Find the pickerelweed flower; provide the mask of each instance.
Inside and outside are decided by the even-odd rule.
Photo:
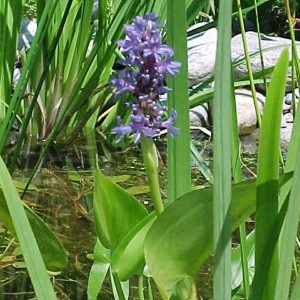
[[[155,13],[149,13],[142,16],[136,17],[131,25],[125,25],[126,39],[118,41],[118,45],[121,46],[124,57],[120,62],[126,67],[110,80],[116,89],[115,96],[118,97],[124,93],[132,93],[133,97],[133,101],[126,103],[132,110],[129,124],[122,124],[122,120],[118,116],[118,126],[112,129],[112,134],[119,134],[118,142],[124,138],[125,134],[135,134],[134,141],[136,144],[142,135],[153,137],[160,134],[162,129],[167,129],[172,136],[178,135],[178,129],[173,126],[177,114],[175,110],[172,111],[170,117],[166,120],[163,118],[166,113],[166,107],[159,104],[159,100],[160,96],[171,91],[166,85],[164,79],[167,74],[172,75],[176,74],[181,64],[178,62],[172,61],[173,51],[170,47],[162,43],[162,38],[160,32],[162,24],[157,23],[158,18]]]

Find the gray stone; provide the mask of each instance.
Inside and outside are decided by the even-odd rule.
[[[252,154],[254,154],[258,152],[259,132],[259,128],[254,129],[249,135],[240,137],[241,144],[241,148],[242,152]],[[291,136],[293,125],[292,123],[287,123],[287,125],[285,128],[281,128],[280,135],[280,141],[281,149],[286,150],[288,149],[289,144]]]
[[[188,41],[188,52],[189,74],[189,82],[190,86],[203,82],[213,74],[215,61],[217,38],[217,30],[213,28],[192,37]],[[275,66],[282,50],[286,47],[289,47],[291,56],[291,42],[289,39],[267,36],[262,34],[261,45],[262,43],[264,66],[266,68]],[[232,38],[231,45],[232,62],[237,62],[245,57],[242,39],[242,35],[240,34]],[[256,53],[259,49],[258,36],[257,32],[246,32],[247,46],[250,54]],[[242,78],[248,75],[246,63],[244,62],[235,67],[234,71],[235,79]],[[250,59],[252,70],[255,73],[262,70],[260,56],[258,53]],[[288,74],[287,91],[291,91],[291,68],[289,68]],[[300,57],[300,44],[298,44],[297,48]]]
[[[251,91],[244,89],[240,89],[235,91],[236,103],[238,123],[239,133],[241,135],[247,135],[251,133],[257,126],[257,119]],[[263,110],[263,106],[265,101],[265,97],[260,93],[256,93],[256,98],[257,96],[259,110],[261,115]]]
[[[190,110],[189,117],[190,115],[190,126],[197,127],[207,127],[209,126],[208,113],[208,104],[206,103],[195,107],[191,109]]]
[[[281,128],[281,134],[280,136],[281,140],[280,144],[282,149],[287,150],[289,145],[290,140],[293,127],[293,123],[287,123],[287,126],[285,128]]]
[[[294,120],[293,115],[290,111],[289,113],[283,115],[283,119],[284,118],[286,123],[293,123]]]
[[[30,46],[32,42],[37,29],[37,21],[35,20],[31,20],[27,17],[23,17],[21,23],[21,27],[19,39],[18,44],[18,51],[19,51],[25,46],[26,49],[30,48]]]
[[[21,72],[19,68],[15,68],[14,70],[13,77],[13,88],[15,89],[21,75]]]
[[[189,85],[192,86],[199,83],[204,81],[209,78],[212,74],[214,70],[216,52],[217,38],[217,28],[212,28],[189,39],[187,43],[188,45],[188,55],[189,77]]]
[[[290,58],[291,56],[291,40],[283,38],[266,36],[262,34],[261,37],[261,44],[263,51],[264,68],[267,68],[275,66],[280,55],[282,51],[285,47],[288,47],[290,51]],[[241,59],[245,56],[243,46],[242,35],[240,34],[232,38],[231,47],[232,45],[232,60],[235,62]],[[255,32],[247,32],[246,37],[249,54],[252,54],[259,51],[259,47],[258,34]],[[258,54],[250,59],[252,70],[254,73],[262,71],[261,60],[260,55]],[[236,78],[241,78],[248,74],[247,70],[246,63],[243,63],[235,68],[234,72]],[[289,68],[288,79],[291,80],[291,70]],[[300,43],[297,47],[298,52],[300,55]]]

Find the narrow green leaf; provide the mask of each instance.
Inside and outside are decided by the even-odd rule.
[[[147,215],[147,211],[141,203],[123,189],[109,180],[98,168],[96,171],[95,183],[95,187],[93,201],[95,220],[96,231],[100,241],[108,249],[114,250],[129,231],[140,221]]]
[[[269,88],[264,109],[260,134],[258,160],[257,193],[256,233],[255,250],[255,262],[256,272],[250,294],[250,299],[262,299],[264,293],[264,299],[273,299],[274,295],[276,280],[276,275],[278,271],[278,251],[275,250],[272,264],[266,269],[269,274],[263,274],[262,265],[269,253],[268,239],[272,232],[278,212],[279,206],[278,199],[279,187],[278,187],[279,173],[280,128],[281,124],[282,104],[285,88],[286,76],[288,65],[288,50],[284,49],[275,68]]]
[[[20,198],[9,173],[1,157],[0,158],[0,186],[3,192],[12,221],[20,244],[27,267],[36,295],[38,299],[56,299],[56,297],[49,278],[43,259],[26,214]]]
[[[297,235],[299,222],[300,212],[299,200],[300,188],[299,182],[300,178],[300,156],[298,155],[296,162],[293,180],[292,188],[290,194],[289,205],[287,211],[286,218],[284,226],[282,230],[282,239],[280,253],[280,258],[278,271],[277,276],[277,283],[275,289],[275,300],[279,300],[288,299],[289,293],[291,275],[292,267],[292,261],[295,249],[295,242]],[[298,152],[299,148],[300,144],[298,144]]]
[[[97,238],[97,240],[94,251],[94,262],[91,269],[89,276],[87,293],[88,297],[89,300],[93,300],[98,298],[97,297],[100,291],[107,273],[109,269],[110,263],[110,250],[109,250],[102,246],[99,240]]]
[[[190,142],[189,119],[188,79],[187,50],[187,34],[186,5],[185,1],[179,0],[167,0],[167,38],[168,44],[174,49],[174,60],[181,62],[179,74],[168,78],[168,84],[172,90],[168,95],[168,108],[170,113],[174,108],[178,114],[175,126],[179,128],[179,135],[175,138],[168,136],[168,197],[169,201],[173,201],[190,190],[191,184],[190,155]]]
[[[220,0],[219,8],[218,29],[217,49],[215,75],[215,87],[213,109],[213,118],[214,120],[213,133],[214,138],[213,143],[213,157],[214,163],[213,167],[214,185],[214,212],[213,216],[214,224],[214,300],[224,299],[223,300],[231,299],[231,234],[230,230],[231,202],[231,112],[232,87],[231,80],[232,79],[231,62],[231,23],[232,1]]]

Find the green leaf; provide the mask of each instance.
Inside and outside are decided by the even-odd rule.
[[[93,201],[95,220],[96,231],[100,241],[108,249],[114,250],[129,231],[147,215],[147,211],[141,203],[123,189],[114,183],[109,179],[97,168],[95,180],[95,187]]]
[[[97,297],[102,287],[105,278],[110,266],[110,250],[109,250],[104,247],[103,246],[98,239],[97,240],[94,251],[94,262],[91,269],[88,282],[88,287],[87,291],[88,297],[89,300],[97,299]]]
[[[232,253],[232,265],[231,263],[232,276],[231,280],[232,284],[231,285],[231,289],[234,290],[240,286],[243,282],[243,274],[241,256],[241,245],[237,246]],[[250,271],[251,271],[249,275],[249,282],[254,276],[254,247],[255,233],[253,230],[247,237],[243,246],[244,246],[245,250],[245,255],[247,259],[249,272]]]
[[[266,269],[267,273],[261,269],[268,255],[273,252],[269,250],[268,238],[271,236],[278,212],[279,208],[278,194],[279,190],[278,182],[279,177],[280,132],[282,109],[282,103],[285,91],[286,74],[288,67],[288,50],[284,49],[275,68],[269,87],[264,110],[260,132],[258,160],[257,183],[257,196],[256,229],[255,262],[256,272],[250,294],[250,300],[262,299],[263,295],[267,299],[273,299],[276,285],[276,278],[278,270],[278,251],[275,250],[273,260],[269,268]]]
[[[65,249],[58,238],[45,222],[28,207],[24,204],[23,204],[30,224],[43,258],[45,264],[48,271],[56,272],[60,271],[66,267],[68,259],[66,250]],[[3,194],[0,188],[0,219],[6,226],[11,233],[18,239],[14,225],[12,220]]]
[[[41,254],[30,224],[26,215],[24,207],[17,191],[14,185],[10,175],[0,155],[0,186],[2,190],[13,225],[15,229],[15,232],[22,250],[24,259],[26,263],[28,272],[38,299],[56,299],[56,297]]]
[[[175,139],[169,135],[168,140],[168,201],[173,201],[191,189],[190,147],[189,111],[188,86],[188,74],[187,51],[187,34],[186,1],[178,0],[167,0],[167,38],[168,44],[174,49],[174,60],[181,63],[179,73],[175,76],[168,76],[168,86],[173,90],[168,95],[168,109],[169,113],[174,109],[179,112],[174,125],[179,128],[179,134]]]
[[[120,280],[123,281],[130,279],[134,274],[138,273],[142,274],[145,265],[144,252],[144,241],[145,237],[156,218],[156,214],[153,213],[145,218],[132,229],[121,242],[114,252],[113,252],[111,261],[112,271],[117,273]]]
[[[231,299],[231,236],[230,232],[231,198],[231,180],[232,176],[231,167],[231,122],[232,88],[231,49],[231,41],[232,1],[224,0],[220,0],[219,5],[218,28],[215,75],[215,86],[213,105],[213,118],[214,122],[213,131],[213,155],[214,201],[214,211],[213,215],[214,225],[214,291],[213,295],[215,300],[227,300]]]
[[[158,286],[166,295],[171,296],[175,284],[186,279],[193,279],[202,263],[204,262],[212,251],[213,247],[213,192],[212,188],[194,190],[181,197],[173,203],[160,215],[147,234],[145,241],[145,258],[151,273]],[[232,230],[236,229],[243,220],[255,211],[256,187],[256,183],[254,179],[232,186]]]

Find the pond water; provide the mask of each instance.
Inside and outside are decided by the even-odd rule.
[[[59,299],[86,299],[86,291],[89,273],[93,261],[92,254],[96,239],[93,221],[92,204],[93,180],[93,172],[89,164],[87,148],[79,144],[67,152],[51,154],[46,158],[42,166],[32,182],[34,186],[25,194],[24,201],[46,221],[56,233],[68,251],[69,257],[68,267],[59,275],[53,276],[52,280]],[[104,148],[98,149],[99,165],[107,176],[112,176],[123,187],[128,189],[137,194],[137,198],[144,203],[148,210],[152,210],[148,192],[145,170],[142,162],[140,150],[136,147],[123,152],[111,152]],[[12,242],[5,257],[0,261],[1,278],[0,287],[0,299],[34,299],[34,293],[16,242]],[[212,258],[200,269],[198,281],[199,294],[204,299],[209,299],[212,295]],[[24,167],[19,169],[14,173],[14,179],[21,182],[26,182],[30,175],[30,170],[37,158],[38,153],[34,153],[20,164]],[[165,165],[166,157],[164,147],[164,143],[160,143],[161,163],[160,177],[162,190],[166,190],[166,169]],[[199,143],[198,148],[206,158],[207,163],[211,166],[211,144]],[[106,281],[98,299],[113,299],[110,283]],[[194,185],[205,185],[205,180],[196,167],[192,167]],[[255,170],[255,157],[247,157],[247,163],[245,169],[245,176],[251,176],[251,169]],[[130,299],[138,299],[135,283],[130,294]],[[12,240],[9,234],[6,238],[5,246]],[[162,197],[166,198],[165,191]],[[5,232],[2,228],[2,237]]]

